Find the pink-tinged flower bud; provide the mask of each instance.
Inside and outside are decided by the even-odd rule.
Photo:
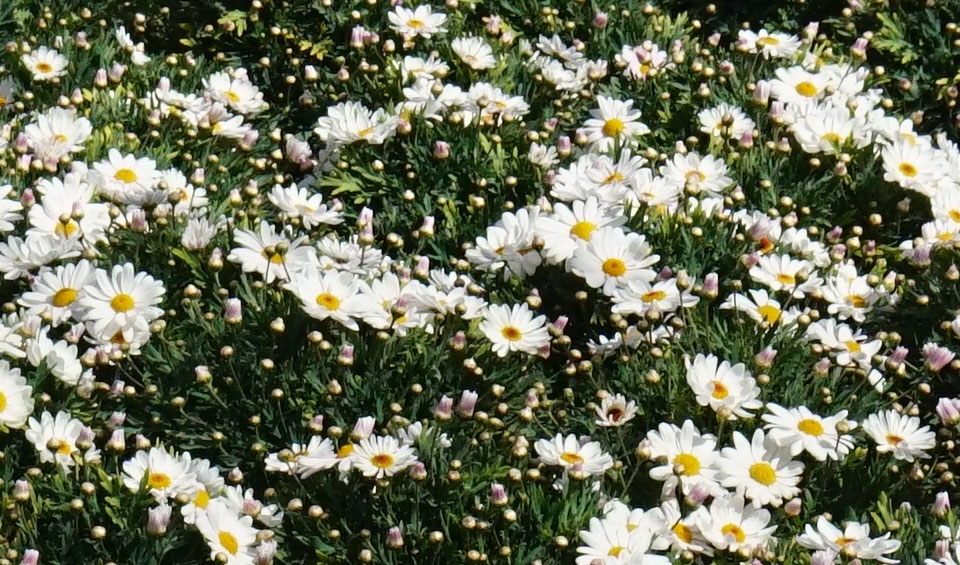
[[[364,45],[374,45],[379,43],[380,39],[378,33],[371,31],[369,31],[364,34]]]
[[[462,392],[457,408],[458,414],[463,418],[472,418],[478,398],[477,392],[466,390]]]
[[[450,155],[450,145],[444,141],[439,140],[435,142],[433,155],[436,159],[440,160],[447,159]]]
[[[710,45],[716,47],[720,42],[721,38],[721,34],[719,32],[715,32],[709,36],[707,40]]]
[[[741,261],[745,268],[749,269],[758,264],[760,258],[759,254],[755,252],[751,252],[750,254],[746,254],[741,257]]]
[[[110,390],[110,396],[117,396],[122,395],[125,387],[125,381],[118,379],[113,381]]]
[[[417,258],[417,263],[414,269],[413,274],[417,277],[421,279],[425,279],[429,276],[430,264],[429,258],[425,256],[421,256]]]
[[[399,527],[394,526],[388,530],[386,544],[389,548],[394,549],[402,548],[404,544],[404,540],[402,532]]]
[[[949,556],[950,550],[950,540],[946,539],[936,540],[934,551],[934,559],[938,561],[942,560]]]
[[[766,219],[760,219],[753,224],[747,231],[748,236],[754,241],[758,241],[768,236],[772,227],[771,223]]]
[[[364,40],[366,33],[366,31],[363,26],[356,26],[351,30],[350,41],[350,46],[355,49],[362,49],[364,46]]]
[[[761,106],[766,106],[768,105],[771,92],[771,86],[769,82],[764,80],[761,80],[757,82],[754,92],[754,101]]]
[[[425,465],[422,461],[418,461],[413,464],[411,468],[410,475],[413,480],[420,481],[427,479],[427,470]]]
[[[342,345],[339,351],[337,359],[338,363],[343,366],[352,366],[354,363],[354,354],[355,350],[352,344],[347,343]]]
[[[565,157],[569,156],[571,152],[572,143],[569,136],[563,135],[565,136],[560,136],[557,140],[556,145],[559,156]]]
[[[86,49],[89,45],[87,38],[87,33],[83,31],[78,31],[75,35],[74,41],[77,47],[82,49]]]
[[[775,121],[780,121],[784,119],[785,115],[785,106],[783,102],[778,100],[772,102],[770,106],[770,114],[771,118]]]
[[[946,491],[942,491],[936,494],[934,503],[931,511],[934,516],[941,519],[945,517],[951,508],[949,495]]]
[[[32,549],[25,550],[22,558],[19,565],[38,565],[40,561],[40,554],[38,550]]]
[[[831,365],[830,358],[824,357],[817,361],[814,365],[813,369],[816,374],[820,375],[824,375],[828,372]]]
[[[108,82],[107,70],[101,68],[97,70],[95,74],[94,81],[95,86],[102,88],[107,86]]]
[[[721,74],[728,76],[734,73],[735,69],[735,64],[728,60],[725,60],[721,62],[719,67]]]
[[[195,374],[196,382],[201,383],[205,383],[209,382],[212,378],[212,374],[208,366],[204,365],[197,365],[194,370]]]
[[[836,558],[835,552],[828,550],[817,550],[811,556],[810,561],[810,565],[833,565]]]
[[[801,513],[802,509],[802,499],[798,497],[794,497],[787,501],[784,506],[784,510],[786,515],[792,517],[796,517]]]
[[[363,207],[358,215],[357,224],[358,227],[362,227],[373,222],[374,216],[374,211],[368,207]]]
[[[232,483],[239,483],[243,481],[244,476],[242,471],[237,467],[235,467],[229,471],[227,475],[227,479]]]
[[[24,172],[29,171],[31,167],[32,163],[32,155],[24,155],[18,156],[17,161],[17,169]]]
[[[703,483],[696,483],[685,498],[685,502],[692,507],[700,506],[710,495],[710,487]]]
[[[830,255],[833,260],[838,261],[842,260],[845,256],[847,251],[847,246],[844,244],[837,244],[832,246],[830,251]]]
[[[126,442],[124,430],[121,428],[113,431],[110,438],[107,442],[106,446],[110,449],[117,452],[122,452],[126,450]]]
[[[891,355],[889,356],[888,361],[895,366],[898,365],[904,361],[909,353],[909,351],[906,347],[900,346],[895,348]]]
[[[350,78],[350,73],[348,69],[344,67],[341,67],[336,74],[336,79],[340,82],[347,82]]]
[[[453,404],[453,400],[444,394],[439,401],[434,411],[435,418],[439,420],[448,420],[452,418]]]
[[[548,359],[550,356],[552,350],[551,345],[549,343],[541,345],[537,349],[537,356],[543,359]]]
[[[258,500],[250,498],[244,498],[242,506],[242,513],[249,516],[254,517],[258,516],[262,510],[262,504]]]
[[[77,444],[91,444],[96,437],[94,430],[88,426],[83,426],[77,439]]]
[[[310,430],[315,433],[323,432],[324,426],[324,415],[316,415],[311,418],[309,425]]]
[[[435,216],[429,215],[424,217],[423,222],[419,230],[421,236],[429,238],[434,236]]]
[[[257,546],[254,559],[254,565],[273,565],[277,549],[277,541],[270,539],[272,540],[264,540]]]
[[[304,79],[309,82],[313,82],[319,79],[319,73],[316,68],[312,65],[306,65],[304,68]]]
[[[172,507],[165,503],[148,510],[147,530],[151,535],[158,536],[162,536],[166,534],[172,513]]]
[[[36,203],[36,198],[34,193],[31,188],[25,188],[21,195],[20,202],[24,208],[28,208],[32,206]]]
[[[404,285],[412,280],[412,270],[408,267],[403,267],[398,274],[398,277],[400,280],[401,285]],[[399,298],[398,304],[405,306],[405,300]]]
[[[935,410],[942,424],[946,426],[952,426],[960,422],[960,400],[953,398],[940,398],[936,406]]]
[[[953,360],[955,355],[952,351],[945,347],[939,346],[933,343],[929,343],[923,346],[923,353],[925,360],[925,365],[928,370],[935,373],[939,371]]]
[[[812,40],[816,37],[819,31],[819,22],[813,21],[815,22],[811,22],[805,27],[803,32],[805,37]]]
[[[367,438],[373,433],[376,422],[375,418],[370,416],[358,418],[356,422],[351,435],[357,441]]]
[[[243,136],[240,141],[240,148],[245,151],[250,151],[256,144],[259,138],[259,132],[256,130],[250,130],[245,132]]]
[[[719,289],[719,278],[717,273],[712,272],[705,275],[702,289],[704,294],[709,297],[716,297]]]
[[[205,181],[205,168],[196,168],[191,176],[191,182],[195,185],[203,185]]]
[[[31,488],[29,482],[25,480],[16,480],[13,489],[13,496],[15,500],[23,502],[30,499],[31,494]]]
[[[126,416],[124,412],[114,411],[109,418],[108,422],[108,426],[112,429],[116,429],[122,427],[125,422]]]
[[[137,449],[145,450],[150,448],[153,445],[149,438],[141,434],[137,434],[135,438],[135,444]]]
[[[503,506],[507,504],[509,499],[505,486],[499,483],[491,483],[491,503],[495,506]]]
[[[582,129],[577,129],[574,136],[574,143],[579,146],[585,145],[589,142],[589,138],[587,132]]]
[[[18,153],[22,154],[26,152],[29,148],[29,142],[28,138],[25,133],[20,132],[16,137],[14,141],[14,150]]]
[[[459,331],[451,337],[450,342],[450,347],[456,351],[461,351],[465,348],[466,342],[466,335],[463,331]]]
[[[932,249],[931,246],[925,244],[919,246],[914,249],[910,257],[911,264],[917,267],[928,267],[931,262],[930,258]]]
[[[372,224],[365,224],[361,229],[359,237],[359,242],[365,245],[369,245],[373,243],[375,239],[374,237],[373,226]]]
[[[121,81],[124,74],[126,70],[125,66],[119,63],[114,63],[111,67],[109,71],[109,77],[110,81],[117,83]]]
[[[745,149],[749,149],[754,146],[754,142],[753,133],[749,131],[743,133],[738,141],[739,147]]]
[[[539,392],[535,389],[532,388],[527,391],[526,396],[524,402],[526,407],[531,408],[536,408],[540,406]]]
[[[592,21],[593,26],[599,29],[605,28],[608,23],[609,18],[607,13],[602,11],[598,11],[595,15]]]
[[[768,346],[755,356],[755,363],[758,368],[765,369],[771,367],[777,355],[778,351]]]
[[[552,334],[556,334],[555,337],[562,335],[566,327],[569,322],[569,317],[560,315],[550,324],[549,329]]]
[[[492,14],[489,18],[485,26],[485,30],[488,34],[493,35],[499,35],[501,31],[501,17]]]
[[[136,209],[130,212],[130,230],[137,233],[144,233],[148,230],[149,226],[144,210],[140,209]]]
[[[238,324],[242,322],[243,310],[241,298],[228,298],[225,302],[224,315],[224,319],[226,323],[234,325]]]
[[[556,173],[554,170],[550,170],[545,173],[543,181],[546,186],[553,186],[556,181]]]
[[[862,36],[857,38],[851,48],[851,54],[855,57],[863,60],[866,56],[866,50],[868,46],[868,39]]]

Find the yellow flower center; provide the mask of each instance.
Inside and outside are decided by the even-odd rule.
[[[602,184],[604,185],[608,185],[615,182],[623,182],[624,178],[623,174],[619,171],[615,171],[605,178]]]
[[[236,555],[239,549],[239,543],[234,535],[226,531],[220,531],[218,535],[218,540],[221,546],[232,555]]]
[[[856,341],[852,340],[844,341],[844,345],[845,345],[849,352],[856,353],[860,352],[861,348],[860,344]]]
[[[73,235],[77,230],[78,226],[76,222],[72,220],[67,220],[66,222],[58,221],[55,226],[54,229],[55,234],[61,237],[69,237]]]
[[[57,449],[57,454],[64,456],[69,456],[73,451],[73,446],[68,442],[60,439],[60,443]]]
[[[54,135],[53,140],[58,143],[65,143],[68,141],[68,137],[66,135],[62,134],[58,134]]]
[[[851,305],[857,308],[863,308],[866,304],[866,300],[858,295],[848,295],[847,298]]]
[[[799,95],[806,97],[813,97],[817,95],[819,91],[817,87],[811,82],[807,81],[803,81],[796,85],[795,90]]]
[[[618,118],[611,118],[606,120],[602,128],[602,131],[605,136],[612,137],[616,137],[622,134],[625,128],[624,122]]]
[[[615,258],[610,258],[603,262],[602,268],[603,272],[610,276],[617,277],[624,275],[627,269],[625,263],[621,259]]]
[[[771,305],[766,305],[758,307],[757,309],[763,320],[770,324],[776,323],[779,319],[781,315],[781,312],[778,308]]]
[[[127,184],[133,183],[138,180],[138,176],[134,170],[125,168],[124,169],[120,169],[115,172],[114,177],[115,179]]]
[[[660,290],[656,290],[645,293],[641,296],[641,300],[645,303],[649,303],[662,300],[666,297],[666,293]]]
[[[240,97],[233,91],[229,90],[225,92],[226,99],[227,98],[230,103],[236,103],[240,101]]]
[[[412,18],[408,21],[407,26],[415,29],[419,29],[424,28],[425,24],[424,22],[420,20],[415,18]]]
[[[693,540],[693,533],[691,529],[682,523],[678,522],[677,524],[673,526],[672,531],[679,539],[685,543],[691,543]]]
[[[172,483],[171,479],[168,475],[161,473],[149,473],[147,483],[152,489],[165,489],[170,487]]]
[[[686,453],[680,453],[674,458],[673,463],[675,465],[681,465],[683,468],[683,475],[688,476],[698,475],[701,468],[701,465],[698,458],[692,454]]]
[[[725,399],[729,394],[729,390],[720,380],[715,380],[711,382],[713,387],[712,394],[713,398],[720,400]]]
[[[793,275],[782,273],[776,275],[776,279],[780,284],[785,285],[793,285],[796,283],[796,279]]]
[[[339,298],[329,293],[321,293],[316,298],[316,303],[328,310],[333,311],[339,309],[341,302]]]
[[[744,542],[746,538],[746,536],[744,532],[740,526],[732,523],[728,523],[721,528],[721,532],[725,535],[733,536],[737,543],[740,544]]]
[[[0,108],[4,107],[6,105],[7,101],[6,97],[0,96]]]
[[[685,182],[690,183],[692,179],[696,182],[701,183],[706,180],[706,176],[698,170],[690,170],[685,175]]]
[[[619,557],[620,554],[625,548],[621,546],[614,546],[613,548],[612,546],[608,552],[608,556]]]
[[[133,309],[135,304],[133,297],[128,294],[123,293],[117,295],[111,300],[110,304],[113,310],[118,313],[123,313]]]
[[[596,225],[587,221],[580,221],[573,225],[570,230],[570,234],[582,240],[589,240],[591,235],[596,228]]]
[[[901,173],[905,176],[911,178],[917,176],[918,170],[913,164],[904,162],[900,164],[898,168]]]
[[[640,68],[641,73],[642,75],[646,75],[650,72],[651,68],[651,65],[647,63],[641,63]]]
[[[885,438],[888,443],[895,446],[903,441],[903,437],[893,434],[888,434]]]
[[[821,423],[817,420],[808,418],[799,421],[797,425],[798,430],[805,434],[813,436],[819,436],[824,433],[824,429]]]
[[[769,36],[765,36],[767,37],[762,37],[757,39],[756,44],[762,47],[767,46],[775,46],[780,44],[780,42],[777,38]]]
[[[506,339],[513,342],[518,341],[522,338],[522,332],[517,328],[513,326],[505,326],[501,331],[502,336]]]
[[[196,496],[194,501],[195,507],[205,509],[208,505],[210,501],[210,497],[207,491],[201,488]]]
[[[960,210],[954,209],[948,212],[949,217],[955,222],[960,223]]]
[[[53,69],[52,65],[46,62],[40,62],[36,64],[36,69],[42,73],[50,73]]]
[[[378,468],[383,469],[387,468],[393,465],[394,461],[394,457],[388,454],[377,454],[372,457],[370,461],[374,466]]]
[[[364,138],[370,135],[374,132],[374,128],[372,127],[368,127],[362,129],[357,132],[357,136],[363,138]]]
[[[749,471],[750,477],[757,482],[765,486],[770,486],[776,482],[776,473],[773,467],[768,462],[759,462],[750,466]]]
[[[338,458],[345,458],[351,455],[354,450],[354,445],[351,443],[346,443],[339,448],[337,454]]]
[[[842,145],[842,139],[840,135],[836,133],[832,133],[823,134],[821,140],[825,141],[833,145]]]
[[[565,452],[560,455],[560,459],[567,463],[571,465],[578,465],[584,463],[584,458],[576,453],[569,452]]]
[[[78,295],[77,291],[69,287],[65,287],[56,292],[52,298],[52,304],[56,307],[65,307],[73,303],[76,299]]]
[[[0,393],[0,412],[3,412],[5,409],[7,404],[7,400],[5,395],[1,392]]]

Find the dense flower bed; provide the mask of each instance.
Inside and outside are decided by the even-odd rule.
[[[0,274],[1,564],[299,563],[720,564],[944,563],[960,562],[960,526],[955,515],[960,349],[960,154],[957,110],[960,7],[951,2],[737,2],[732,5],[448,0],[441,3],[325,0],[38,2],[10,0],[0,7]]]

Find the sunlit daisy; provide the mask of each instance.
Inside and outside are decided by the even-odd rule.
[[[842,460],[854,446],[853,436],[838,432],[838,425],[842,423],[850,430],[854,426],[846,419],[847,411],[843,410],[829,417],[822,417],[813,413],[804,406],[788,409],[773,403],[766,403],[767,412],[761,416],[769,439],[782,447],[789,449],[791,455],[796,456],[805,451],[819,461],[823,461],[827,459]]]
[[[350,455],[354,467],[362,472],[364,476],[378,479],[393,476],[417,462],[416,450],[407,445],[403,445],[395,438],[391,436],[378,436],[372,435],[360,441],[360,443],[355,445]]]
[[[580,442],[575,434],[564,436],[558,433],[552,440],[540,439],[535,442],[534,447],[542,462],[548,465],[559,466],[565,470],[579,472],[588,475],[601,475],[613,465],[612,457],[603,451],[601,444],[595,441]]]
[[[511,352],[517,351],[533,355],[537,353],[539,349],[548,345],[550,340],[546,325],[546,315],[535,315],[525,303],[511,305],[491,304],[488,308],[483,320],[480,324],[479,328],[491,343],[494,352],[500,357],[504,357]]]
[[[799,494],[800,490],[797,486],[800,482],[804,466],[801,462],[792,460],[789,451],[766,439],[764,432],[757,428],[749,441],[741,432],[733,432],[733,446],[723,448],[721,457],[717,463],[721,472],[720,481],[724,487],[735,489],[739,494],[744,495],[758,508],[767,505],[778,507],[782,502]]]
[[[702,406],[709,406],[720,414],[724,414],[729,419],[750,418],[754,415],[750,411],[761,407],[762,403],[759,399],[760,391],[755,381],[743,363],[732,365],[726,360],[720,362],[716,356],[697,354],[692,363],[688,358],[685,362],[687,370],[686,376],[687,382],[696,396],[697,402]]]
[[[139,450],[133,458],[123,462],[123,483],[130,490],[136,492],[143,490],[150,493],[158,502],[168,499],[172,499],[181,494],[191,496],[196,490],[196,474],[190,470],[190,461],[160,448],[152,447],[149,451]]]
[[[895,459],[912,462],[916,459],[923,459],[931,457],[925,452],[936,447],[936,437],[934,432],[930,430],[929,426],[921,426],[920,418],[913,416],[905,416],[894,410],[886,410],[868,416],[862,423],[862,428],[877,444],[876,449],[878,453],[892,453]]]

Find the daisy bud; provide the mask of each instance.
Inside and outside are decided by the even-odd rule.
[[[434,230],[435,220],[434,216],[425,216],[422,224],[419,229],[420,235],[429,238],[434,236]]]
[[[254,565],[273,565],[277,549],[277,542],[271,539],[269,540],[263,540],[257,547],[254,558]]]
[[[552,186],[556,181],[556,172],[552,170],[545,172],[544,179],[544,183],[548,186]]]
[[[912,253],[909,259],[910,259],[911,264],[917,267],[926,267],[930,265],[931,246],[925,244],[915,248]]]
[[[457,413],[463,418],[472,418],[478,398],[478,394],[474,391],[466,390],[462,392],[457,408]]]
[[[839,177],[844,177],[848,174],[848,170],[847,166],[844,162],[840,161],[835,164],[833,171],[835,175]]]
[[[950,541],[947,539],[936,540],[934,551],[934,559],[940,561],[949,556],[950,550]]]
[[[14,148],[17,153],[24,154],[29,148],[27,135],[23,133],[19,133],[16,137],[14,141]]]
[[[243,481],[244,476],[242,471],[239,468],[235,467],[231,469],[227,475],[228,480],[233,483],[239,483]]]
[[[817,550],[811,556],[810,561],[810,565],[832,565],[836,558],[834,552],[827,550]]]
[[[499,483],[491,483],[491,501],[494,506],[505,506],[508,502],[508,495],[506,491],[505,486]]]
[[[32,206],[36,203],[36,198],[34,193],[31,188],[25,188],[21,195],[20,202],[24,208],[28,208]]]
[[[158,536],[162,536],[166,533],[170,520],[172,512],[172,507],[165,503],[148,510],[147,530],[151,535]]]
[[[256,143],[259,137],[259,132],[255,130],[250,130],[245,133],[241,139],[240,144],[241,149],[246,151],[250,151]]]
[[[242,513],[249,516],[254,517],[258,516],[262,510],[262,504],[257,500],[249,498],[244,498],[242,506]]]
[[[570,319],[566,316],[558,316],[549,326],[549,330],[551,334],[555,337],[563,335],[564,330]]]
[[[749,254],[741,256],[741,261],[745,268],[749,269],[758,264],[760,257],[758,253],[754,252]]]
[[[427,472],[424,462],[418,461],[411,466],[410,476],[413,480],[420,481],[427,479]]]
[[[947,348],[939,346],[933,343],[929,343],[923,346],[923,353],[925,360],[925,365],[927,369],[934,373],[939,372],[945,366],[951,362],[954,358],[955,354]]]
[[[366,30],[361,26],[356,26],[351,30],[350,41],[350,46],[355,49],[362,49],[364,46],[364,38],[366,34]]]
[[[832,246],[830,251],[830,255],[833,260],[838,261],[842,260],[845,256],[847,251],[847,246],[843,244],[837,244]]]
[[[78,447],[85,449],[90,447],[96,436],[95,432],[88,426],[83,426],[80,431],[80,433],[76,440]]]
[[[31,488],[29,483],[25,480],[16,480],[14,486],[13,491],[13,495],[14,499],[21,502],[29,500]]]
[[[194,370],[195,372],[196,382],[201,383],[205,383],[209,382],[212,378],[212,374],[208,366],[204,365],[197,365]]]
[[[412,130],[412,124],[407,120],[402,118],[398,121],[397,132],[403,135],[408,135]]]
[[[122,452],[126,450],[125,435],[123,429],[117,429],[112,432],[111,436],[106,445],[108,449],[118,452]]]
[[[343,344],[340,349],[338,354],[337,361],[340,365],[345,366],[352,366],[354,362],[354,346],[351,344]]]
[[[394,526],[388,530],[386,544],[389,548],[394,549],[398,549],[403,547],[404,543],[404,539],[401,531],[399,527]]]
[[[586,145],[589,141],[589,138],[587,132],[581,129],[577,129],[575,133],[574,139],[574,143],[580,146]]]
[[[134,209],[130,215],[130,230],[136,233],[145,233],[148,229],[149,226],[147,220],[145,212],[141,209]]]
[[[110,81],[117,83],[121,81],[124,74],[126,70],[125,66],[119,63],[114,63],[111,67],[109,74],[108,72]]]
[[[735,69],[735,65],[729,60],[725,60],[720,63],[719,68],[721,74],[728,76],[734,73]]]
[[[710,495],[710,488],[705,484],[699,483],[694,485],[689,494],[685,498],[686,504],[692,507],[700,506]]]
[[[824,357],[815,363],[813,369],[816,374],[820,375],[824,375],[828,372],[831,365],[830,358]]]
[[[113,429],[121,428],[124,424],[126,416],[124,412],[114,411],[111,415],[108,421],[108,426]]]
[[[343,67],[338,70],[336,75],[336,79],[341,82],[345,82],[350,79],[350,75],[349,70]]]
[[[866,51],[868,44],[868,38],[862,37],[857,38],[851,48],[851,53],[855,58],[862,59],[866,59]]]
[[[561,157],[565,157],[569,156],[571,152],[571,148],[572,144],[569,136],[563,135],[565,136],[561,136],[557,139],[556,146],[558,153]]]
[[[97,70],[95,74],[94,81],[95,86],[103,88],[107,86],[108,82],[107,70],[101,68]]]
[[[238,298],[230,298],[225,301],[224,316],[225,322],[232,325],[238,324],[242,322],[242,301]]]
[[[741,136],[738,143],[740,148],[747,149],[751,149],[754,145],[753,136],[752,132],[744,132]]]
[[[785,514],[790,517],[794,517],[798,516],[801,512],[802,508],[802,499],[796,497],[792,498],[785,503],[784,508]]]
[[[769,368],[773,364],[778,352],[771,347],[767,347],[755,356],[755,363],[758,368],[765,369]]]
[[[761,106],[767,106],[769,102],[769,98],[771,93],[771,87],[770,83],[764,80],[762,80],[757,82],[754,92],[754,101]]]
[[[940,398],[935,409],[938,416],[942,424],[946,426],[951,426],[960,423],[960,400],[951,398]]]
[[[83,31],[79,31],[75,36],[75,42],[76,46],[82,49],[86,49],[89,45],[89,43],[87,40],[87,33]]]
[[[429,258],[425,256],[417,257],[417,263],[413,271],[413,273],[416,277],[421,279],[425,279],[429,276],[430,264]]]
[[[435,418],[439,420],[448,420],[452,418],[453,400],[447,396],[443,394],[434,411]]]
[[[466,342],[466,334],[462,331],[458,331],[450,340],[450,347],[456,351],[461,351],[464,349]]]
[[[942,491],[936,494],[934,503],[932,507],[931,512],[936,518],[943,519],[949,511],[951,507],[949,495],[946,491]]]
[[[605,12],[599,11],[601,12],[597,12],[592,21],[595,28],[601,29],[607,26],[608,20],[608,16]]]
[[[350,436],[356,440],[354,441],[359,441],[368,437],[372,434],[376,423],[375,417],[368,416],[366,417],[362,417],[357,420]]]

